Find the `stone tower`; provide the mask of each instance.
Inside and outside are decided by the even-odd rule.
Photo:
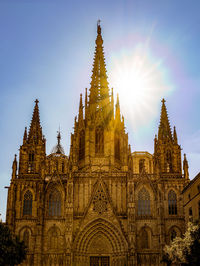
[[[128,135],[125,131],[124,119],[121,113],[118,95],[115,105],[113,92],[108,85],[103,47],[103,42],[100,25],[98,23],[95,53],[90,88],[86,89],[84,101],[81,93],[78,114],[74,122],[74,130],[71,136],[71,143],[69,156],[65,155],[61,143],[61,135],[58,131],[57,142],[50,155],[46,155],[45,142],[39,116],[38,100],[36,100],[29,132],[25,129],[22,146],[20,147],[19,164],[15,155],[12,167],[12,179],[8,190],[7,213],[6,221],[12,231],[25,241],[28,248],[27,260],[21,265],[89,266],[161,265],[162,250],[165,244],[170,242],[175,236],[183,234],[184,230],[184,217],[181,191],[188,182],[188,164],[185,156],[182,176],[181,149],[179,145],[175,128],[172,136],[164,99],[162,105],[160,123],[154,143],[154,154],[142,151],[135,151],[131,153],[131,149],[128,143]]]

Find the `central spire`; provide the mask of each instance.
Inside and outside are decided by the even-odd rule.
[[[172,140],[172,135],[169,121],[167,113],[167,111],[165,103],[165,99],[162,99],[162,105],[161,112],[160,123],[158,133],[158,140],[165,140],[165,142],[168,138],[168,140]]]
[[[103,109],[108,105],[110,101],[109,98],[109,91],[107,78],[105,61],[103,49],[103,41],[101,33],[100,19],[97,23],[97,34],[95,51],[93,67],[92,74],[92,76],[89,99],[89,103],[92,113],[96,111],[97,111],[98,108]]]

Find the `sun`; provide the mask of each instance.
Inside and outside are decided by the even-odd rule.
[[[157,114],[158,106],[160,104],[160,100],[168,94],[173,89],[168,78],[168,73],[164,67],[161,59],[159,60],[152,56],[148,50],[143,47],[139,47],[131,51],[124,51],[120,53],[112,55],[111,66],[110,84],[119,95],[122,111],[126,118],[130,120],[133,128],[136,129],[153,120]]]

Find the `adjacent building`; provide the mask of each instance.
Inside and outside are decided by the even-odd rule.
[[[185,220],[187,224],[190,220],[191,221],[195,222],[199,220],[200,222],[200,172],[184,189],[182,193],[183,195],[183,202],[184,206]]]
[[[57,135],[57,143],[50,155],[46,155],[46,140],[43,134],[40,121],[38,100],[36,100],[29,131],[25,128],[22,144],[19,151],[19,159],[15,156],[12,168],[12,177],[8,191],[6,222],[12,230],[24,240],[28,248],[27,260],[21,265],[67,265],[115,266],[136,265],[160,265],[164,245],[177,235],[183,235],[185,226],[182,190],[189,182],[187,161],[184,157],[183,174],[182,169],[181,148],[179,144],[175,127],[171,130],[164,98],[162,102],[160,120],[157,135],[154,140],[154,155],[147,152],[131,151],[123,117],[121,113],[119,99],[114,103],[113,91],[109,89],[106,72],[106,68],[103,49],[103,42],[100,25],[98,24],[94,59],[90,89],[85,91],[84,101],[81,93],[78,115],[75,119],[69,155],[65,155],[61,143],[61,134]]]

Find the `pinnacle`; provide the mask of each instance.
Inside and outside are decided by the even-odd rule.
[[[42,129],[40,125],[39,109],[38,104],[38,99],[35,100],[35,105],[32,118],[30,127],[28,137],[28,143],[33,143],[31,142],[37,143],[41,141],[42,141]]]

